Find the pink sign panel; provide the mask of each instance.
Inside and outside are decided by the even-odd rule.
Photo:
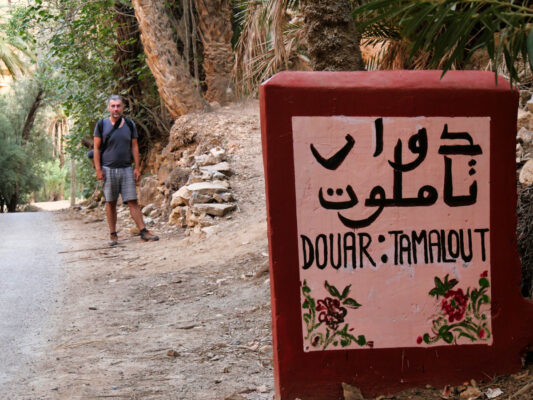
[[[489,189],[490,165],[490,117],[401,117],[293,116],[292,120],[297,224],[298,228],[302,313],[303,342],[305,351],[345,349],[402,347],[492,343],[490,300],[490,202]]]
[[[275,388],[277,400],[342,400],[344,383],[359,387],[366,399],[415,386],[456,384],[520,370],[526,350],[533,348],[533,303],[520,295],[521,268],[516,246],[516,176],[515,155],[518,94],[502,77],[496,80],[493,73],[470,71],[449,71],[444,77],[440,71],[380,71],[372,72],[286,72],[274,76],[260,87],[262,141],[265,171],[270,265]]]

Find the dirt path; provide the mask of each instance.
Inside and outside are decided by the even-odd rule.
[[[236,175],[231,180],[234,193],[239,201],[240,211],[221,221],[208,237],[184,236],[180,229],[155,228],[161,239],[158,243],[144,243],[129,234],[123,223],[120,233],[121,245],[115,248],[105,247],[106,225],[101,210],[84,216],[75,211],[58,211],[56,216],[62,227],[62,237],[68,248],[63,255],[65,280],[62,297],[51,317],[56,326],[50,337],[49,346],[43,349],[44,359],[21,377],[8,398],[90,399],[99,397],[151,399],[223,399],[239,393],[246,399],[271,399],[273,382],[267,244],[259,129],[256,102],[249,111],[252,125],[245,131],[231,131],[227,138],[236,150],[231,162]]]
[[[273,398],[272,353],[265,204],[257,102],[220,109],[217,128],[225,132],[225,149],[233,149],[229,160],[235,174],[229,179],[240,210],[218,222],[208,235],[185,237],[183,230],[160,225],[153,229],[162,237],[158,243],[144,243],[130,233],[123,216],[119,221],[121,245],[113,249],[105,246],[107,228],[102,210],[89,212],[59,211],[54,214],[62,227],[62,236],[67,248],[63,256],[64,281],[60,299],[50,314],[54,329],[47,333],[48,342],[38,351],[43,356],[22,374],[9,393],[2,393],[1,399],[96,399],[101,398],[215,400],[264,400]],[[507,397],[525,387],[526,391],[512,399],[533,400],[533,391],[526,387],[533,379],[533,363],[522,373],[485,382],[480,389],[501,388]],[[428,388],[409,390],[386,398],[422,400],[440,399],[444,388]],[[237,115],[246,117],[245,126],[234,127],[230,125]],[[459,388],[449,388],[448,399],[460,399]]]

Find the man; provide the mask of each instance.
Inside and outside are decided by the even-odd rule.
[[[147,230],[137,201],[136,184],[140,177],[140,161],[138,145],[138,134],[135,126],[131,120],[126,121],[122,116],[124,106],[121,97],[117,95],[111,95],[107,101],[107,105],[110,117],[99,121],[94,130],[94,162],[97,180],[104,180],[103,190],[106,201],[106,209],[107,219],[110,231],[110,246],[118,245],[118,238],[116,230],[117,216],[116,207],[119,193],[122,197],[122,201],[128,204],[131,216],[140,231],[141,239],[145,241],[156,241],[160,239]],[[131,161],[131,155],[136,166],[132,170]]]

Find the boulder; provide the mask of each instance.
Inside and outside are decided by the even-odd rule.
[[[153,211],[154,211],[155,207],[153,203],[151,203],[143,208],[142,211],[143,215],[148,216],[150,216]]]
[[[520,129],[517,134],[517,138],[525,145],[531,145],[533,141],[533,132],[529,130],[524,127],[520,128]]]
[[[222,174],[226,176],[230,176],[232,172],[230,167],[228,163],[224,161],[213,165],[211,165],[200,167],[200,171],[203,172],[212,173],[210,174],[218,173]]]
[[[527,108],[529,112],[533,112],[533,99],[531,98],[527,101],[526,106],[527,104]]]
[[[209,154],[202,154],[194,157],[195,159],[195,163],[199,166],[203,166],[216,164],[217,160],[213,155]]]
[[[185,219],[187,212],[187,208],[189,207],[177,207],[172,210],[172,211],[169,216],[168,224],[171,225],[181,226],[185,226]]]
[[[169,176],[171,171],[170,166],[167,164],[163,164],[165,165],[161,165],[159,169],[157,174],[159,182],[160,185],[164,184],[166,180]]]
[[[517,119],[517,128],[520,129],[523,127],[527,129],[530,129],[530,123],[532,116],[530,112],[520,109],[518,110]]]
[[[226,160],[226,153],[224,149],[220,147],[215,147],[210,150],[210,154],[215,158],[218,163],[222,161]]]
[[[236,204],[232,203],[218,204],[220,203],[208,203],[206,204],[195,204],[192,208],[195,213],[204,213],[209,215],[221,217],[232,211],[236,210]]]
[[[190,205],[201,203],[209,203],[214,202],[214,198],[210,195],[204,194],[197,192],[193,192],[189,202]]]
[[[187,183],[188,178],[189,174],[189,171],[185,169],[178,166],[172,169],[172,170],[164,182],[165,186],[171,190],[174,191],[178,189]]]
[[[139,190],[139,203],[142,207],[152,203],[157,205],[155,199],[159,193],[158,189],[159,183],[157,177],[152,175],[142,179],[141,184]]]
[[[226,203],[234,201],[234,198],[232,194],[233,193],[227,192],[223,193],[215,193],[213,196],[213,198],[216,202],[221,203]]]
[[[191,184],[186,187],[191,192],[196,192],[200,194],[209,195],[211,196],[216,193],[220,193],[227,192],[229,188],[229,183],[222,181],[216,181],[212,182],[200,182]]]
[[[180,206],[188,205],[190,199],[192,195],[190,189],[189,191],[188,186],[182,186],[181,188],[172,195],[171,204],[170,202],[171,208],[174,208]]]
[[[529,186],[533,185],[533,160],[528,160],[522,168],[519,175],[519,182],[524,186]]]

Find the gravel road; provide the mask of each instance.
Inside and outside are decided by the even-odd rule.
[[[39,350],[46,341],[47,319],[48,310],[54,302],[57,294],[61,262],[58,252],[62,247],[52,214],[43,212],[27,213],[0,214],[0,393],[4,393],[8,390],[10,381],[16,377],[18,371],[24,369],[26,372],[32,368],[32,360],[39,356]]]

